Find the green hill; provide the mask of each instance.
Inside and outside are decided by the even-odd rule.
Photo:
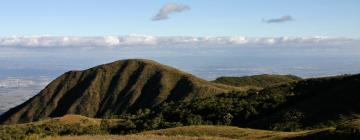
[[[11,109],[0,117],[0,123],[10,124],[17,123],[21,123],[35,121],[48,117],[57,117],[69,114],[77,114],[89,117],[103,117],[137,111],[138,109],[155,107],[165,101],[175,101],[184,99],[188,99],[206,97],[233,90],[237,90],[237,88],[219,84],[212,83],[201,79],[168,66],[166,66],[150,60],[132,59],[128,60],[124,60],[102,65],[82,71],[70,71],[57,78],[48,85],[38,94],[24,103],[16,107]]]
[[[299,128],[303,129],[316,128],[320,128],[326,126],[334,126],[357,116],[360,112],[360,96],[359,92],[360,78],[360,74],[355,75],[349,75],[302,80],[294,83],[290,83],[267,88],[256,94],[253,98],[259,102],[263,113],[261,113],[248,125],[257,128],[275,129],[277,130],[294,129]]]
[[[296,76],[290,75],[282,75],[264,74],[260,74],[262,75],[258,75],[239,77],[220,77],[213,81],[213,82],[228,85],[242,87],[257,87],[262,88],[276,84],[286,83],[301,80],[301,78]]]

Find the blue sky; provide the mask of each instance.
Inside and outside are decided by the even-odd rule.
[[[354,0],[254,0],[199,0],[195,1],[191,0],[173,1],[159,0],[155,1],[145,0],[57,0],[1,0],[0,11],[0,36],[8,36],[15,35],[20,36],[45,35],[66,36],[64,35],[82,36],[126,35],[135,33],[159,36],[247,36],[253,37],[284,36],[324,36],[337,37],[360,38],[360,0]],[[171,14],[169,20],[153,21],[151,19],[159,10],[163,5],[173,3],[187,5],[191,9],[178,13]],[[275,19],[283,16],[291,16],[294,20],[287,22],[269,24],[261,21],[263,19]]]

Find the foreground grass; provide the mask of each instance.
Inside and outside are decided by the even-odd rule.
[[[50,140],[117,140],[171,140],[223,140],[236,139],[245,140],[249,139],[254,140],[287,140],[324,139],[324,140],[331,139],[352,139],[356,140],[360,139],[360,119],[354,119],[336,127],[331,127],[323,129],[309,130],[294,132],[272,131],[246,128],[242,128],[231,126],[209,125],[202,125],[184,126],[172,128],[148,131],[127,135],[113,135],[101,129],[101,119],[97,119],[89,118],[77,115],[66,115],[68,116],[44,120],[32,123],[13,125],[0,125],[0,140],[24,139],[27,140],[37,140],[41,139]],[[109,119],[109,123],[112,124],[122,120],[113,119]]]
[[[274,131],[262,130],[243,128],[228,126],[215,126],[202,125],[198,126],[187,126],[167,129],[151,131],[144,132],[139,134],[147,135],[145,134],[156,135],[172,136],[176,135],[189,136],[199,137],[203,136],[214,137],[220,137],[236,139],[275,139],[291,137],[302,135],[312,132],[312,131],[289,132]]]
[[[231,140],[230,138],[214,137],[199,137],[181,136],[167,136],[149,135],[129,135],[123,136],[109,135],[106,135],[102,136],[71,136],[53,137],[48,137],[43,140]]]
[[[40,121],[29,123],[24,124],[8,125],[0,125],[0,140],[6,140],[29,139],[34,140],[48,136],[67,135],[95,135],[104,134],[108,133],[101,129],[100,125],[101,123],[101,119],[90,118],[78,115],[67,115],[65,116],[56,118],[46,119]],[[109,123],[114,123],[119,120],[108,119]]]
[[[109,140],[107,139],[116,140],[146,140],[150,139],[159,140],[216,140],[242,139],[271,140],[283,139],[287,139],[304,136],[310,134],[315,133],[320,130],[293,132],[270,131],[245,128],[241,128],[228,126],[218,126],[200,125],[198,126],[187,126],[165,129],[158,130],[152,131],[148,131],[132,135],[118,136],[114,135],[80,136],[51,137],[47,137],[46,140],[79,140],[83,139],[92,140]]]

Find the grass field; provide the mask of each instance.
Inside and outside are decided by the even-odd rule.
[[[148,135],[133,135],[121,136],[111,135],[107,135],[105,136],[73,136],[55,137],[50,137],[43,139],[46,140],[232,140],[228,138],[216,137],[199,137],[181,136],[166,136]]]
[[[152,131],[148,131],[136,134],[122,136],[118,135],[107,135],[85,136],[76,136],[54,137],[48,137],[44,139],[49,140],[79,140],[83,139],[92,140],[109,140],[107,139],[116,140],[146,140],[150,139],[155,140],[169,140],[167,139],[176,140],[217,140],[240,139],[270,140],[285,139],[289,139],[315,133],[322,130],[301,131],[297,132],[290,132],[272,131],[243,128],[227,126],[218,126],[200,125],[198,126],[187,126],[165,129]]]

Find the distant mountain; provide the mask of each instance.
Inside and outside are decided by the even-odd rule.
[[[234,86],[243,87],[257,87],[262,88],[276,84],[291,82],[301,80],[301,78],[296,76],[290,75],[278,75],[264,74],[260,74],[262,75],[258,75],[239,77],[220,77],[213,81],[213,82],[218,83]]]
[[[57,117],[69,114],[78,114],[89,117],[102,117],[110,115],[121,114],[135,111],[141,108],[152,108],[166,101],[176,101],[180,100],[206,97],[239,89],[233,87],[206,81],[168,66],[166,66],[150,60],[134,59],[123,60],[95,67],[82,71],[70,71],[57,78],[48,85],[38,94],[24,103],[16,107],[9,110],[0,117],[0,123],[10,124],[30,122],[49,117]]]

